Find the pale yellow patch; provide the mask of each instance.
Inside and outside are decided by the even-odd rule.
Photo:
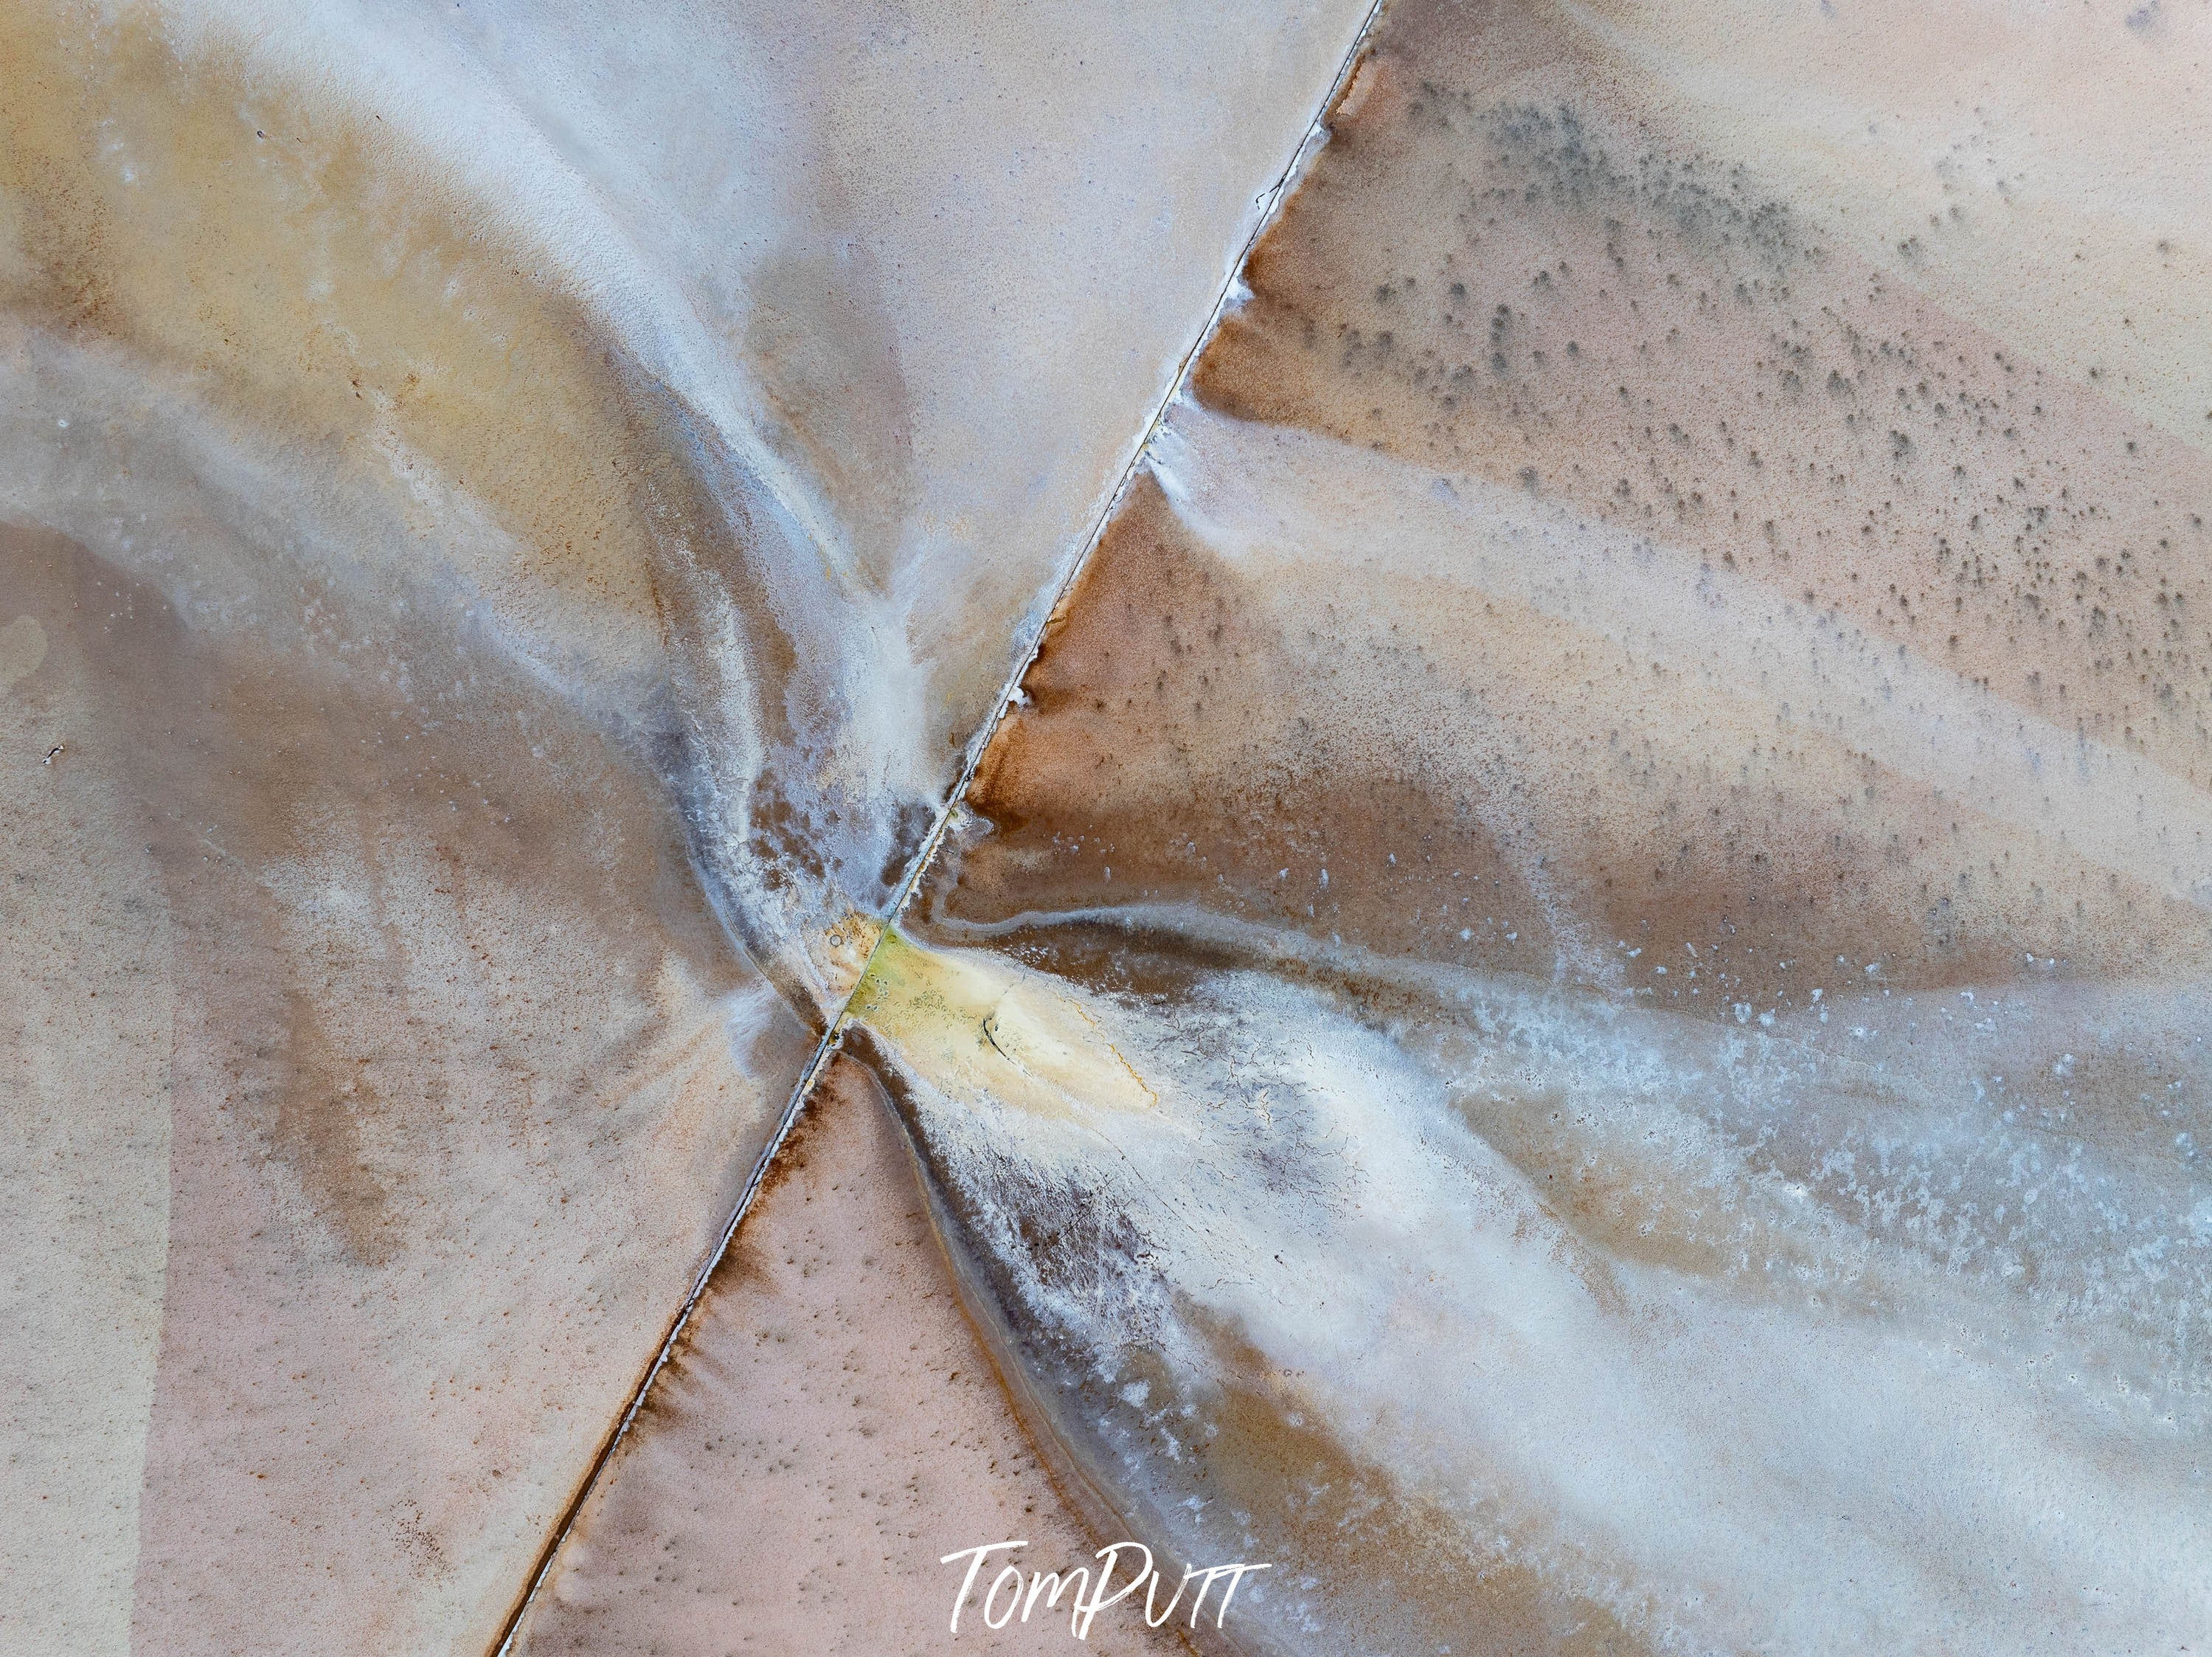
[[[985,953],[925,949],[894,929],[886,933],[853,1004],[856,1017],[898,1046],[902,1057],[940,1090],[956,1098],[987,1095],[1006,1107],[1072,1121],[1097,1112],[1144,1112],[1156,1108],[1158,1096],[1125,1058],[1072,988],[1027,974]]]

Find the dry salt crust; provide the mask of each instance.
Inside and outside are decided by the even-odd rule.
[[[1020,1503],[1067,1543],[1126,1527],[1172,1558],[1279,1560],[1237,1603],[1243,1649],[2123,1652],[2206,1639],[2204,1040],[2208,255],[2203,18],[2172,6],[1400,5],[1000,725],[907,931],[878,941],[881,914],[1359,25],[1352,8],[942,20],[857,12],[541,18],[521,8],[9,9],[0,189],[0,704],[11,716],[8,1114],[9,1355],[0,1642],[32,1650],[480,1648],[492,1638],[846,991],[951,1254],[937,1276],[887,1142],[847,1112],[768,1197],[791,1254],[717,1295],[562,1555],[531,1641],[720,1650],[726,1555],[769,1514],[809,1532],[799,1593],[745,1625],[802,1643],[938,1628],[921,1532]],[[1030,1416],[970,1386],[943,1441],[831,1384],[883,1307],[901,1308],[931,1380],[988,1349]],[[775,1298],[819,1334],[778,1367],[732,1357]],[[822,1458],[748,1500],[726,1447],[776,1441]],[[862,1243],[834,1256],[803,1217],[811,1193],[848,1209]],[[877,1340],[871,1385],[921,1385]]]

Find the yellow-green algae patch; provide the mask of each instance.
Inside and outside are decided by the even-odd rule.
[[[1158,1098],[1111,1040],[1080,990],[1025,972],[987,953],[925,947],[894,929],[887,931],[853,1001],[854,1017],[896,1045],[904,1061],[951,1099],[988,1096],[1005,1106],[1055,1120],[1079,1120],[1095,1112],[1147,1112],[1157,1108]]]

